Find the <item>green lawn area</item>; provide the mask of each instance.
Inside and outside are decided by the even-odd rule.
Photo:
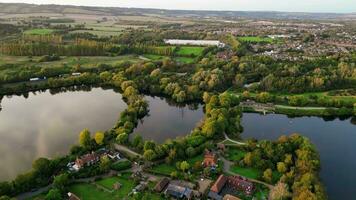
[[[186,57],[176,57],[175,60],[182,63],[189,64],[194,62],[196,60],[194,58]]]
[[[227,159],[231,161],[239,161],[244,158],[244,157],[246,153],[246,152],[243,151],[238,148],[230,147],[228,150],[227,155]]]
[[[245,36],[241,37],[238,37],[239,40],[243,42],[259,43],[273,43],[275,40],[271,38],[267,37],[251,36]]]
[[[179,50],[177,51],[177,55],[180,56],[190,56],[192,55],[197,56],[201,55],[205,48],[204,47],[200,47],[186,46],[181,46]]]
[[[164,163],[163,164],[157,165],[151,168],[153,169],[149,170],[154,173],[170,176],[171,172],[175,171],[176,169],[177,168],[173,165],[171,165]]]
[[[94,200],[99,199],[104,200],[125,199],[123,198],[128,196],[128,195],[134,187],[134,181],[130,178],[130,174],[126,173],[119,177],[112,177],[97,181],[96,183],[106,188],[111,189],[112,189],[112,185],[117,182],[121,183],[122,186],[119,190],[112,193],[107,192],[99,189],[93,184],[84,183],[71,185],[69,188],[69,191],[75,194],[80,198],[83,200]]]
[[[246,178],[258,179],[261,172],[257,169],[251,168],[244,168],[237,166],[232,166],[231,169],[231,171],[240,175],[243,176],[248,177]]]
[[[150,54],[144,54],[143,57],[147,58],[154,61],[161,60],[168,58],[170,57],[160,55]]]
[[[177,170],[174,162],[172,165],[171,165],[164,163],[162,163],[162,164],[154,166],[150,171],[154,173],[160,174],[168,176],[170,176],[171,172],[175,171]],[[191,158],[187,160],[186,161],[191,165],[189,166],[193,166],[196,161],[202,162],[203,160],[203,155],[198,155],[198,156]]]
[[[43,28],[45,29],[33,29],[27,30],[23,33],[25,34],[40,35],[47,35],[52,33],[55,31],[52,29],[47,29]]]

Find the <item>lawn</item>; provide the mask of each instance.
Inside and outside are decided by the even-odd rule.
[[[231,171],[240,175],[243,176],[248,177],[246,178],[258,179],[261,172],[257,169],[251,168],[244,168],[237,166],[232,166],[231,169]]]
[[[176,57],[175,60],[182,63],[189,64],[194,62],[196,60],[194,58],[186,57]]]
[[[83,200],[91,200],[100,199],[104,200],[123,199],[128,196],[128,195],[134,187],[134,181],[130,178],[130,174],[126,173],[119,177],[112,177],[97,181],[96,184],[100,185],[110,190],[113,190],[112,185],[117,182],[121,183],[122,186],[119,190],[112,193],[107,192],[97,188],[94,184],[83,183],[79,184],[75,184],[69,187],[69,191],[75,194],[80,198]]]
[[[171,165],[164,163],[163,164],[157,165],[151,168],[153,169],[149,170],[154,173],[170,176],[170,174],[174,171],[176,171],[176,167],[173,165]]]
[[[180,56],[189,56],[194,55],[196,58],[196,56],[200,56],[204,50],[204,47],[199,47],[185,46],[181,46],[177,52],[177,55]]]
[[[259,43],[273,43],[275,40],[271,38],[267,37],[251,36],[245,36],[241,37],[238,37],[239,40],[243,42]]]
[[[154,61],[162,60],[170,57],[160,55],[150,54],[144,54],[143,57],[147,58]]]
[[[51,34],[55,31],[52,29],[29,29],[31,30],[27,30],[23,33],[25,34],[40,35],[46,35]]]
[[[244,158],[244,157],[246,153],[246,152],[243,151],[238,148],[236,148],[230,147],[227,153],[227,159],[231,161],[239,161]]]

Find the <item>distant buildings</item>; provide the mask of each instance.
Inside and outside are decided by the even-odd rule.
[[[225,44],[217,40],[187,40],[171,39],[168,39],[164,40],[165,43],[171,45],[187,45],[204,46],[210,46],[225,47]]]

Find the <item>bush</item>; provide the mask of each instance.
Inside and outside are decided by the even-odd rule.
[[[114,163],[111,165],[111,169],[114,170],[118,171],[127,169],[131,168],[131,162],[127,160],[126,161],[122,161]]]

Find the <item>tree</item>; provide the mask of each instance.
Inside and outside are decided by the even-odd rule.
[[[272,181],[272,170],[269,168],[267,169],[263,172],[263,178],[266,182],[271,183]]]
[[[91,143],[91,139],[89,130],[87,129],[85,129],[81,131],[79,135],[79,143],[82,147],[86,148],[90,147]]]
[[[154,150],[156,145],[154,141],[145,141],[144,146],[144,151],[150,150]]]
[[[46,158],[40,158],[36,160],[35,160],[32,165],[34,171],[37,177],[39,177],[43,179],[46,179],[52,175],[51,162],[51,161]]]
[[[99,166],[101,171],[103,172],[107,172],[110,168],[111,162],[109,158],[107,157],[109,156],[103,156],[102,158],[101,156],[100,162],[100,166]]]
[[[187,156],[191,158],[192,157],[194,157],[196,153],[195,149],[192,147],[188,147],[186,150],[186,152]]]
[[[137,147],[141,146],[142,148],[141,144],[142,146],[143,140],[143,139],[141,135],[140,134],[136,134],[133,139],[132,144],[133,146],[137,148]]]
[[[145,151],[143,156],[145,160],[150,161],[154,160],[156,156],[155,152],[151,149],[149,149]]]
[[[45,200],[62,200],[62,196],[60,190],[56,189],[51,189],[48,193],[45,198]]]
[[[116,139],[117,139],[118,143],[122,144],[126,144],[127,143],[129,138],[128,134],[124,133],[122,133],[118,135]]]
[[[271,190],[270,194],[271,200],[283,200],[288,199],[291,195],[288,189],[288,185],[282,182],[278,182]]]
[[[242,88],[246,80],[244,76],[240,74],[237,74],[235,77],[235,78],[234,82],[236,87],[241,88]]]
[[[102,132],[96,132],[94,137],[95,141],[98,145],[102,145],[103,143],[104,137],[104,133]]]
[[[282,173],[282,174],[286,172],[287,170],[287,168],[284,162],[278,162],[277,164],[277,168],[278,172]]]
[[[61,174],[55,177],[53,182],[53,186],[57,189],[58,189],[63,192],[65,191],[65,188],[69,181],[69,177],[68,174],[64,173],[65,174]]]
[[[186,161],[182,161],[180,164],[180,169],[184,172],[190,168],[190,166],[188,162]]]

